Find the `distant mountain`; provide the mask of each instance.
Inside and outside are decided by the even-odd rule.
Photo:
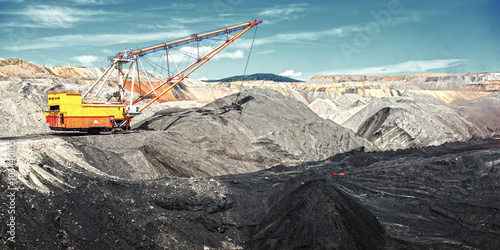
[[[302,81],[291,78],[269,73],[259,73],[257,74],[250,75],[244,76],[242,75],[229,77],[217,80],[205,80],[205,82],[228,82],[247,81],[254,81],[258,80],[263,81],[286,82],[304,82]]]

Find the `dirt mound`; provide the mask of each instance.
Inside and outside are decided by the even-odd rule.
[[[343,125],[354,130],[359,134],[373,142],[382,149],[402,149],[412,147],[422,147],[442,144],[446,142],[467,140],[471,138],[470,128],[460,116],[460,115],[450,108],[444,105],[437,105],[427,102],[422,102],[417,98],[388,98],[377,100],[368,104],[361,110],[341,125]]]
[[[203,177],[253,172],[271,167],[278,164],[291,165],[311,160],[322,160],[334,154],[351,150],[355,148],[374,149],[370,142],[358,136],[353,132],[327,120],[322,119],[315,114],[304,104],[271,90],[254,89],[242,93],[242,97],[251,96],[255,99],[243,104],[243,111],[227,109],[227,104],[234,102],[236,95],[224,98],[203,108],[187,109],[168,109],[138,123],[135,132],[124,134],[106,134],[94,136],[83,134],[58,134],[38,140],[28,141],[19,156],[19,167],[23,173],[28,173],[37,169],[41,177],[30,176],[24,184],[42,192],[50,192],[40,179],[55,183],[64,181],[50,177],[40,166],[58,164],[85,169],[99,175],[127,180],[155,179],[169,177]],[[18,141],[24,142],[24,137]]]
[[[204,179],[167,179],[143,182],[126,182],[94,177],[87,172],[79,173],[56,166],[51,169],[68,180],[64,182],[72,187],[64,190],[56,188],[47,196],[30,189],[24,189],[17,193],[17,244],[31,248],[43,246],[52,248],[149,248],[188,249],[213,248],[222,249],[257,248],[277,249],[304,248],[336,248],[340,247],[381,249],[384,245],[384,232],[374,216],[351,197],[336,189],[335,184],[313,173],[305,175],[272,172]],[[3,178],[1,188],[6,188]],[[1,230],[6,229],[2,222]]]
[[[82,154],[78,157],[78,165],[96,170],[106,175],[127,179],[154,179],[166,177],[202,177],[252,172],[268,168],[278,164],[291,165],[311,160],[321,160],[331,155],[361,147],[371,151],[375,148],[370,143],[353,132],[327,120],[322,119],[312,112],[306,105],[272,90],[253,89],[242,93],[240,99],[251,95],[254,99],[244,104],[242,111],[223,108],[236,101],[236,95],[221,99],[202,108],[185,109],[179,108],[170,108],[159,112],[150,118],[142,120],[135,125],[136,132],[125,134],[110,134],[94,136],[63,137],[66,146],[79,153],[63,153],[67,155]],[[60,155],[59,150],[41,152],[32,151],[29,155],[39,155],[56,159],[67,157]]]
[[[268,204],[271,208],[256,228],[252,230],[249,245],[251,249],[312,249],[316,248],[327,249],[337,249],[341,248],[352,249],[361,249],[366,248],[381,249],[385,246],[384,231],[376,219],[371,213],[340,190],[330,182],[318,176],[305,173],[305,174],[288,181],[283,185],[283,190],[272,194]],[[306,181],[310,178],[313,180]]]
[[[375,98],[370,100],[358,100],[350,106],[338,106],[334,108],[312,109],[320,115],[356,132],[356,133],[372,142],[381,149],[403,149],[411,147],[422,147],[442,144],[447,142],[462,141],[477,137],[491,138],[498,134],[499,129],[498,122],[500,117],[494,107],[500,105],[500,100],[494,96],[482,99],[475,102],[461,102],[457,104],[449,105],[431,96],[414,91],[406,91],[402,97]]]
[[[326,173],[333,172],[344,172],[348,178],[336,179],[342,188],[352,195],[378,218],[386,231],[388,241],[386,243],[394,248],[450,249],[463,248],[496,249],[500,246],[500,232],[497,230],[500,224],[499,184],[496,180],[500,174],[500,169],[497,163],[500,158],[500,145],[494,141],[477,144],[473,142],[449,144],[445,146],[395,152],[343,154],[333,157],[323,164],[316,165]]]
[[[36,103],[36,102],[22,97],[9,91],[0,90],[0,116],[2,119],[0,122],[0,137],[4,137],[17,136],[29,134],[46,133],[50,131],[48,125],[45,125],[45,117],[43,113],[36,112],[42,110]]]
[[[272,90],[252,89],[241,93],[240,99],[249,96],[255,98],[244,105],[242,111],[233,110],[229,112],[219,108],[229,106],[237,100],[237,96],[233,95],[220,99],[200,109],[176,110],[166,110],[135,125],[138,130],[168,131],[181,135],[184,141],[194,144],[199,148],[235,159],[245,159],[256,162],[291,163],[307,160],[319,160],[327,157],[332,154],[343,152],[360,147],[365,147],[369,150],[374,148],[367,142],[348,130],[330,121],[321,119],[305,105],[297,101]]]
[[[335,105],[331,100],[327,99],[317,99],[307,106],[312,110],[323,118],[327,119],[333,115],[334,115],[342,110]]]
[[[494,137],[495,138],[500,138],[500,95],[499,94],[492,96],[483,98],[473,102],[467,102],[465,101],[457,102],[449,106],[453,109],[462,117],[468,122],[469,122],[474,129],[472,133],[474,136],[478,136],[486,138]]]
[[[3,247],[54,248],[153,248],[186,249],[214,248],[221,249],[274,249],[311,248],[330,249],[337,248],[360,249],[442,249],[461,248],[498,249],[500,245],[498,228],[500,224],[500,187],[497,181],[499,177],[500,145],[494,142],[470,142],[431,148],[393,152],[363,152],[358,150],[334,156],[324,161],[307,163],[291,168],[280,166],[254,173],[206,178],[174,179],[169,178],[144,181],[129,181],[107,177],[85,169],[58,164],[47,158],[39,168],[63,181],[57,185],[40,179],[52,192],[42,194],[21,184],[16,196],[16,244],[12,245],[3,237]],[[0,188],[7,189],[8,184],[6,175],[2,175]],[[2,206],[7,207],[8,198],[4,194],[0,199]],[[1,223],[0,230],[8,231],[6,223]],[[332,173],[345,173],[345,176],[332,176]],[[40,175],[35,170],[31,175]]]

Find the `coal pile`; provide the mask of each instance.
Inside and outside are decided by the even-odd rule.
[[[452,143],[437,147],[377,153],[354,153],[337,155],[320,164],[313,164],[314,168],[323,169],[325,174],[332,172],[344,172],[346,178],[337,178],[341,187],[354,197],[377,217],[386,230],[386,244],[394,248],[451,249],[461,248],[496,249],[500,246],[500,216],[500,185],[497,180],[500,175],[500,144],[494,140],[486,141],[471,140],[465,143]]]
[[[74,137],[63,138],[66,142],[82,154],[84,161],[106,174],[127,179],[153,179],[167,177],[203,177],[252,172],[268,168],[280,164],[291,166],[307,161],[322,160],[335,154],[349,151],[353,149],[363,147],[367,150],[377,149],[371,143],[353,132],[331,121],[320,118],[303,103],[272,90],[252,89],[241,93],[239,97],[235,95],[222,98],[202,108],[185,109],[171,108],[160,111],[155,115],[136,124],[134,132],[127,134]],[[253,98],[241,106],[242,110],[234,109],[232,104],[249,96]],[[48,153],[48,157],[57,158],[57,152]]]
[[[81,169],[77,171],[55,164],[51,170],[56,176],[63,177],[69,188],[48,185],[53,192],[47,195],[24,187],[16,194],[17,233],[16,244],[12,245],[2,238],[3,247],[23,248],[127,249],[142,248],[195,249],[205,248],[220,249],[408,249],[454,249],[459,248],[482,249],[498,249],[500,245],[500,167],[500,145],[494,141],[470,141],[436,147],[388,152],[367,152],[356,150],[334,156],[323,161],[305,163],[295,167],[280,166],[253,173],[205,178],[167,178],[155,180],[120,180],[102,176]],[[1,178],[1,188],[7,188],[6,177]],[[3,207],[8,202],[3,194],[1,200]],[[3,232],[7,231],[5,222],[0,227]]]
[[[246,136],[241,142],[247,141],[262,146],[269,151],[285,156],[302,160],[320,160],[337,153],[344,152],[360,147],[375,149],[370,143],[349,130],[330,121],[321,119],[304,104],[296,100],[269,89],[252,89],[219,99],[207,105],[203,109],[193,110],[165,110],[135,126],[137,130],[174,131],[184,134],[185,138],[196,137],[189,140],[201,140],[210,141],[211,137],[226,143],[231,143],[231,139],[219,138],[223,135],[234,132],[231,136],[236,138]],[[240,106],[242,110],[228,109],[220,109],[248,97],[253,98]],[[198,130],[204,130],[201,135],[191,133]]]

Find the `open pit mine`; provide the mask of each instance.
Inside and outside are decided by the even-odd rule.
[[[269,81],[205,82],[186,78],[125,123],[128,129],[118,133],[95,131],[78,132],[50,130],[51,122],[60,122],[60,116],[48,119],[56,96],[46,93],[86,93],[106,69],[75,66],[57,66],[34,65],[22,59],[0,59],[0,151],[3,172],[0,180],[1,248],[32,249],[301,249],[500,249],[500,143],[495,138],[500,138],[500,73],[485,73],[454,75],[356,76],[315,76],[306,82],[282,83]],[[100,90],[104,99],[118,97],[113,86],[120,79],[120,73],[110,73]],[[123,95],[147,93],[150,87],[128,79]],[[149,78],[153,87],[165,81],[165,77],[138,70],[140,79]],[[138,106],[145,106],[148,100],[139,100]],[[120,123],[129,118],[116,116]]]

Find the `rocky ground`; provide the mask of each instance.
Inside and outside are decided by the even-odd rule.
[[[500,100],[495,85],[499,74],[493,73],[455,76],[433,75],[378,77],[372,76],[318,76],[305,83],[276,83],[268,82],[210,83],[188,80],[169,97],[173,102],[156,103],[134,120],[133,131],[123,134],[90,135],[78,133],[52,133],[45,124],[43,114],[35,111],[45,109],[47,91],[53,89],[85,90],[102,68],[37,66],[18,59],[0,60],[0,103],[2,118],[0,122],[0,153],[3,163],[0,184],[2,190],[0,215],[4,222],[0,223],[2,248],[83,249],[123,248],[210,249],[500,249],[500,143],[491,138],[500,137]],[[8,241],[10,210],[15,210],[15,243]],[[8,169],[9,153],[15,153],[15,167]],[[8,192],[9,186],[16,186],[14,204]],[[114,91],[109,83],[102,95],[108,96]],[[232,104],[247,97],[240,109]]]

